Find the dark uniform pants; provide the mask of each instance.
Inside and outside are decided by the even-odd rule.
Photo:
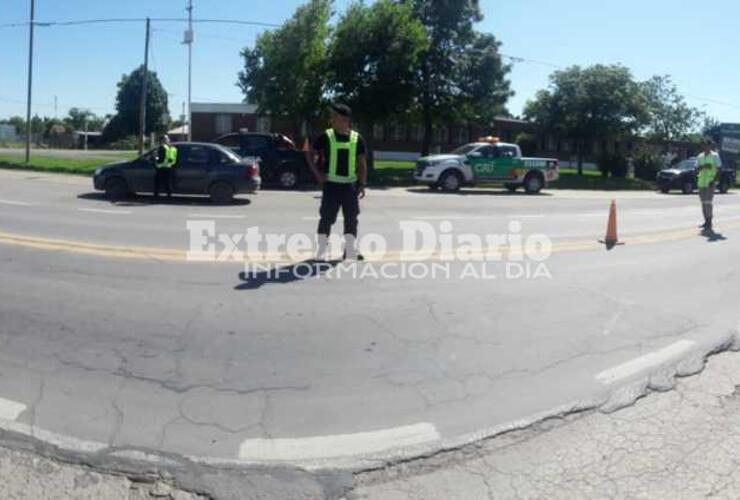
[[[331,231],[331,227],[336,221],[339,209],[341,207],[344,220],[344,234],[349,234],[357,236],[358,220],[358,216],[360,212],[358,196],[354,183],[340,183],[326,182],[323,189],[320,211],[320,219],[317,232],[320,234],[329,235]]]
[[[155,170],[154,196],[158,197],[161,189],[164,188],[168,196],[171,196],[171,168],[165,167],[155,168]]]

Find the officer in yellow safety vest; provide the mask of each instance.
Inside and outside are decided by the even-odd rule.
[[[320,219],[317,232],[317,260],[327,260],[328,240],[332,226],[336,221],[340,206],[344,220],[344,258],[348,260],[357,260],[363,257],[357,253],[356,242],[358,228],[359,202],[365,195],[365,186],[367,177],[366,144],[360,134],[351,128],[351,109],[343,104],[333,103],[330,108],[331,127],[314,140],[311,151],[307,154],[308,164],[322,188],[322,196],[320,210]]]
[[[164,187],[169,198],[171,197],[172,189],[172,177],[171,173],[172,169],[177,163],[177,148],[171,145],[168,135],[163,135],[160,140],[160,145],[156,153],[156,163],[154,189],[154,197],[158,199],[161,188]]]
[[[721,172],[721,160],[719,154],[713,150],[713,142],[709,139],[705,139],[703,143],[703,152],[697,156],[697,184],[702,205],[703,215],[705,220],[704,224],[700,226],[704,233],[713,233],[713,201],[716,182]]]

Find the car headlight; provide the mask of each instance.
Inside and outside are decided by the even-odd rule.
[[[98,167],[94,172],[94,174],[95,176],[99,176],[102,172],[102,167]]]

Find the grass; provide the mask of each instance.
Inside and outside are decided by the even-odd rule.
[[[99,166],[123,159],[129,159],[134,157],[136,153],[126,152],[122,152],[103,156],[88,156],[84,155],[64,157],[44,154],[32,155],[30,165],[25,163],[23,155],[18,154],[0,153],[0,168],[86,175],[90,175]],[[553,189],[600,190],[650,190],[654,189],[651,183],[636,179],[625,179],[603,178],[598,171],[584,171],[584,175],[578,176],[576,169],[561,168],[559,180],[548,187]],[[417,185],[412,176],[414,162],[408,161],[397,161],[377,160],[375,164],[375,171],[369,179],[369,185],[379,187],[406,186]]]
[[[26,165],[24,156],[13,154],[0,154],[0,168],[22,170],[49,172],[84,175],[91,175],[97,167],[117,161],[131,158],[130,153],[121,153],[120,157],[112,156],[90,157],[67,157],[32,155],[30,163]]]
[[[652,183],[637,179],[603,178],[599,171],[584,171],[584,175],[578,176],[577,169],[561,168],[559,180],[549,185],[550,189],[600,190],[654,190]],[[375,174],[370,179],[370,185],[389,186],[407,186],[416,184],[412,177],[414,162],[406,161],[375,161]]]

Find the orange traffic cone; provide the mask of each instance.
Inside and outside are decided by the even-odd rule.
[[[607,250],[610,250],[619,243],[617,233],[617,222],[616,203],[613,199],[610,206],[606,235],[602,242],[606,245]]]
[[[309,143],[308,138],[305,138],[304,141],[302,148],[302,151],[306,152],[309,151]]]

